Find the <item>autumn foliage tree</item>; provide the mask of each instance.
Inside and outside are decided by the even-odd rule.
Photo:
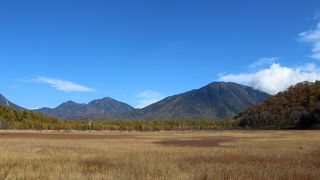
[[[275,95],[270,97],[265,101],[259,105],[254,106],[241,113],[236,117],[240,122],[240,126],[245,127],[255,128],[262,129],[296,129],[319,128],[320,126],[320,81],[313,82],[305,82],[299,83],[293,86],[289,87],[287,91],[279,93]]]

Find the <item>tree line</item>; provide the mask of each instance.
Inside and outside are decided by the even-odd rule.
[[[89,120],[62,120],[52,117],[45,116],[41,113],[27,110],[20,110],[12,108],[5,106],[0,106],[0,129],[15,129],[38,130],[106,130],[112,130],[147,131],[170,130],[202,130],[225,129],[229,129],[233,128],[237,126],[237,122],[233,119],[217,120],[213,120],[209,119],[205,120]]]
[[[204,130],[227,129],[234,129],[238,127],[261,129],[320,129],[320,80],[313,83],[309,82],[303,82],[293,86],[289,87],[287,91],[279,93],[270,97],[262,103],[251,107],[233,118],[227,118],[223,120],[214,120],[210,119],[196,120],[145,120],[62,120],[52,117],[48,117],[41,113],[27,110],[22,110],[11,108],[7,106],[0,106],[0,129],[20,129],[43,130],[124,130],[146,131],[169,130]]]

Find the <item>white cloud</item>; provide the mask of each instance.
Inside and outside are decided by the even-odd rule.
[[[255,62],[249,65],[249,68],[258,68],[263,66],[272,64],[273,63],[279,59],[280,58],[274,57],[269,57],[271,58],[265,57],[263,58],[262,58]]]
[[[282,66],[274,62],[270,67],[251,73],[229,74],[220,76],[219,81],[227,81],[236,82],[242,84],[248,85],[271,94],[274,94],[280,91],[286,90],[289,86],[294,85],[299,82],[305,81],[309,81],[313,82],[320,79],[320,69],[314,64],[309,64],[299,67],[293,68]]]
[[[137,96],[139,100],[138,101],[138,106],[137,104],[136,108],[143,108],[160,100],[164,98],[164,97],[161,93],[154,91],[150,90],[146,90],[142,92],[137,95]]]
[[[313,43],[313,46],[312,53],[311,57],[315,59],[320,60],[320,23],[318,23],[315,29],[310,29],[312,30],[305,31],[299,34],[300,37],[302,41]]]
[[[33,82],[48,84],[52,86],[52,87],[62,91],[69,92],[91,92],[95,91],[94,89],[86,87],[87,86],[80,85],[70,81],[67,81],[59,79],[47,77],[41,76],[39,76],[34,79],[33,78]]]
[[[39,108],[26,108],[29,110],[37,110],[41,108]]]

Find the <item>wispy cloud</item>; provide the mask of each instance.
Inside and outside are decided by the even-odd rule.
[[[137,104],[136,108],[143,108],[160,100],[164,98],[164,97],[161,93],[151,90],[146,90],[142,92],[137,95],[138,99],[138,106]]]
[[[320,20],[320,10],[317,10],[314,17],[314,20]]]
[[[316,27],[316,28],[306,31],[303,32],[299,34],[299,35],[302,41],[309,42],[313,44],[312,53],[311,57],[315,59],[320,60],[320,23],[318,23]]]
[[[9,88],[14,89],[19,88],[21,86],[16,84],[11,84],[10,83]]]
[[[46,84],[50,85],[58,90],[68,92],[92,92],[96,90],[73,82],[59,79],[43,76],[39,76],[37,77],[32,79],[32,82],[34,82]]]
[[[264,57],[249,65],[249,68],[259,68],[264,66],[273,64],[273,63],[279,59],[280,58],[274,57]]]
[[[293,68],[282,66],[274,62],[270,67],[251,73],[229,74],[220,76],[219,81],[230,81],[248,85],[271,94],[274,94],[280,91],[286,90],[290,86],[303,81],[309,81],[314,82],[312,81],[320,80],[320,69],[314,64],[309,64],[299,67],[293,67]]]

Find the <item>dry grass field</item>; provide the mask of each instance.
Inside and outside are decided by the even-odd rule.
[[[136,179],[237,179],[295,179],[299,180],[308,179],[320,179],[320,131],[204,131],[154,132],[86,132],[75,131],[69,132],[41,131],[0,131],[0,179]]]

